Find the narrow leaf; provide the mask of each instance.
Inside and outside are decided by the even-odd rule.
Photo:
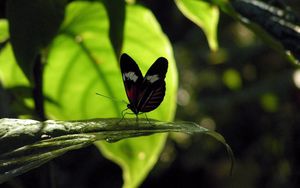
[[[104,140],[111,143],[123,139],[132,137],[145,136],[156,133],[173,132],[179,132],[191,134],[196,133],[202,133],[210,135],[225,145],[231,157],[233,156],[232,152],[222,135],[191,122],[163,122],[154,120],[140,119],[138,125],[135,119],[122,119],[117,118],[103,119],[95,119],[79,121],[58,121],[50,120],[43,122],[27,119],[4,119],[0,119],[0,184],[12,178],[39,166],[52,159],[59,156],[68,151],[85,147],[98,140]]]

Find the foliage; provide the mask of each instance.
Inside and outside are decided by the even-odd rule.
[[[37,119],[41,118],[37,112],[38,103],[39,99],[32,95],[32,90],[39,86],[34,78],[41,79],[44,99],[46,118],[51,119],[59,119],[63,120],[119,117],[122,110],[126,108],[123,104],[97,97],[96,92],[115,98],[126,99],[119,70],[118,59],[120,53],[125,52],[131,55],[138,63],[143,72],[160,56],[166,57],[169,61],[169,68],[166,79],[167,89],[165,100],[159,108],[147,116],[164,121],[172,121],[175,115],[177,92],[177,72],[172,48],[170,43],[150,9],[131,1],[128,4],[121,0],[111,2],[107,0],[87,1],[73,1],[69,2],[58,0],[36,0],[29,2],[22,0],[7,0],[6,19],[0,20],[0,78],[4,93],[13,98],[7,107],[1,107],[9,117],[27,117]],[[219,12],[218,8],[249,28],[280,53],[287,56],[291,62],[297,63],[299,48],[299,22],[286,7],[278,7],[257,1],[239,0],[230,1],[224,0],[175,0],[177,7],[187,18],[201,27],[207,39],[210,49],[214,51],[210,57],[210,61],[218,64],[226,61],[227,55],[219,47],[217,36],[217,30],[219,19]],[[219,77],[215,71],[203,70],[197,72],[197,80],[201,85],[193,85],[192,78],[182,83],[182,87],[192,87],[195,94],[207,87],[220,88],[220,82],[224,82],[228,90],[238,92],[233,96],[224,95],[212,99],[205,95],[199,100],[207,105],[199,105],[198,101],[187,107],[186,115],[183,119],[187,118],[197,122],[202,120],[204,114],[217,113],[216,123],[221,127],[225,123],[232,105],[241,101],[249,100],[253,96],[261,96],[260,104],[270,113],[276,112],[279,107],[278,97],[269,92],[270,83],[274,83],[272,79],[249,90],[244,90],[244,81],[239,67],[230,67],[223,72],[223,76]],[[95,144],[106,157],[120,165],[123,170],[124,187],[136,187],[143,181],[158,159],[166,141],[167,134],[159,134],[146,137],[129,139],[112,144],[101,142]],[[183,53],[191,54],[177,65],[181,67],[181,62],[189,62],[194,55],[204,53],[196,48],[188,52],[177,50],[179,59]],[[36,77],[34,70],[40,62],[43,66],[42,77]],[[178,103],[185,104],[180,102],[184,90],[179,90]],[[288,73],[274,79],[277,81],[287,77]],[[193,35],[191,39],[197,41],[198,36]],[[244,36],[244,45],[249,38]],[[281,11],[285,14],[276,14]],[[251,65],[247,72],[252,70]],[[142,153],[143,160],[139,159]]]
[[[123,85],[118,66],[118,60],[108,37],[109,29],[109,19],[104,5],[99,2],[75,2],[68,5],[62,26],[49,47],[43,49],[46,60],[44,75],[44,92],[47,99],[45,105],[47,117],[54,119],[82,119],[100,117],[118,117],[125,105],[99,98],[95,93],[100,92],[111,97],[124,98]],[[149,117],[170,120],[174,116],[177,79],[175,64],[172,55],[172,50],[166,38],[162,33],[152,14],[146,9],[137,5],[128,5],[123,40],[124,45],[122,51],[132,55],[137,60],[143,72],[158,56],[165,56],[169,61],[169,71],[166,79],[167,85],[167,92],[164,103],[156,112],[149,113]],[[124,168],[125,186],[130,187],[138,185],[155,163],[164,144],[167,135],[161,134],[133,140],[126,140],[113,144],[98,143],[96,144],[106,156],[120,164]],[[0,55],[1,77],[4,87],[9,88],[20,88],[25,89],[30,87],[29,82],[14,61],[11,51],[11,45],[7,44]],[[31,97],[24,99],[24,105],[28,110],[33,108]],[[20,54],[14,54],[20,59],[26,60],[27,52]],[[135,153],[141,153],[145,153],[146,159],[141,161]],[[13,94],[18,95],[21,90],[12,90]],[[20,113],[34,115],[29,110]],[[124,150],[133,151],[134,153],[120,152]],[[33,62],[21,65],[31,66]],[[143,170],[133,171],[132,168],[141,169]],[[33,38],[29,32],[27,38]],[[25,74],[29,74],[29,72],[23,69]],[[140,38],[141,34],[145,38]],[[11,70],[15,74],[10,74]]]

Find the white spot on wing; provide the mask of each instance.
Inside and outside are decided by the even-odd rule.
[[[157,75],[150,75],[152,76],[147,76],[146,79],[151,83],[153,83],[157,81],[158,79],[159,81],[159,76]]]
[[[128,73],[123,73],[123,80],[125,81],[126,80],[130,80],[134,82],[136,82],[138,78],[138,76],[133,72],[126,72]]]

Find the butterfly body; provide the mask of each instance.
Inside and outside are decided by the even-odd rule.
[[[127,106],[136,116],[140,113],[149,112],[155,109],[160,105],[164,98],[166,89],[165,85],[165,78],[168,66],[168,62],[166,58],[161,57],[156,60],[152,65],[147,72],[144,78],[138,66],[134,60],[128,55],[124,53],[121,55],[120,62],[122,77],[129,103]]]

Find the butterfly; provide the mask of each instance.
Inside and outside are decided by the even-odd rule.
[[[129,103],[126,108],[129,109],[137,116],[141,113],[149,112],[155,109],[160,105],[164,98],[165,94],[166,87],[165,78],[167,72],[168,64],[168,60],[163,57],[159,57],[152,65],[147,72],[143,78],[143,76],[137,64],[130,56],[125,53],[123,53],[120,58],[120,65],[122,77]]]

